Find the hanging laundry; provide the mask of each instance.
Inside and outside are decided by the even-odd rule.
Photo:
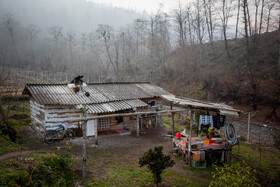
[[[214,126],[215,128],[219,129],[221,129],[219,128],[224,126],[225,118],[227,118],[223,115],[218,114],[215,116],[213,116],[213,120]]]
[[[210,124],[211,125],[211,129],[213,129],[213,117],[211,116],[204,115],[200,115],[199,124],[199,130],[201,130],[201,125],[209,125]]]

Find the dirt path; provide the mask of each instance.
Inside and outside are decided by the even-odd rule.
[[[29,154],[37,152],[41,153],[46,151],[38,150],[31,150],[29,151],[21,151],[11,152],[6,154],[0,155],[0,162],[7,159],[19,156],[20,155]]]

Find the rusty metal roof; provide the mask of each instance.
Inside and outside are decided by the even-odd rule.
[[[106,113],[119,111],[122,110],[131,109],[139,107],[144,107],[148,106],[147,104],[142,101],[138,99],[134,99],[130,100],[116,101],[111,102],[96,104],[94,104],[86,105],[87,113],[92,114]],[[83,107],[83,105],[76,105],[77,110],[78,109],[82,109]]]
[[[236,115],[240,115],[238,114],[242,112],[239,110],[237,110],[230,106],[223,103],[215,103],[205,102],[188,98],[178,98],[173,95],[163,95],[162,98],[177,105],[185,107],[192,109],[206,110],[211,111],[217,111],[221,113],[221,114]]]
[[[84,89],[85,92],[89,92],[90,96],[88,97],[75,94],[72,89],[68,88],[67,84],[27,84],[24,89],[23,94],[28,94],[34,98],[39,104],[46,105],[69,105],[90,104],[109,103],[107,102],[138,99],[147,98],[159,97],[162,95],[170,94],[161,88],[147,83],[94,83],[92,84],[88,84]]]

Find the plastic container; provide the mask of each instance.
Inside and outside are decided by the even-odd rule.
[[[192,160],[191,163],[192,167],[201,168],[206,168],[206,161],[196,161]]]

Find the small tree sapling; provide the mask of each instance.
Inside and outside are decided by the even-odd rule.
[[[144,154],[139,160],[139,163],[140,167],[147,165],[148,169],[152,172],[154,180],[157,186],[162,182],[161,173],[162,175],[163,170],[169,167],[171,167],[175,164],[174,162],[169,155],[166,155],[162,153],[163,147],[161,146],[157,146],[159,147],[154,147],[154,150],[151,149]]]

